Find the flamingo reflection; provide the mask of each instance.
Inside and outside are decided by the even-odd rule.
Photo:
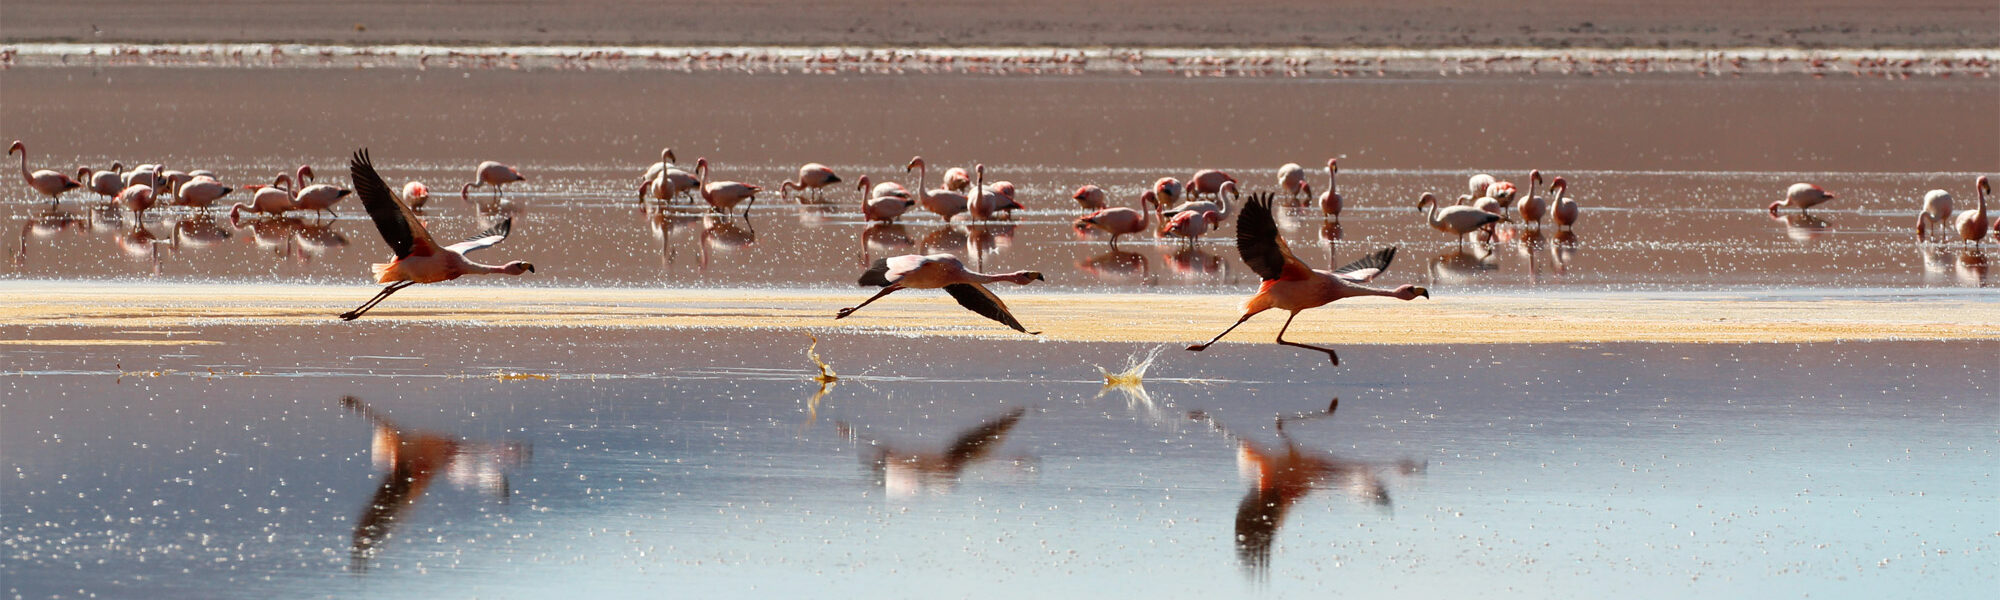
[[[1336,397],[1323,412],[1276,418],[1275,430],[1284,446],[1274,447],[1257,444],[1230,431],[1213,418],[1199,411],[1189,412],[1190,420],[1205,422],[1237,446],[1238,474],[1251,485],[1238,507],[1235,519],[1236,549],[1240,564],[1252,577],[1267,578],[1274,541],[1291,508],[1317,489],[1332,488],[1343,492],[1353,500],[1387,510],[1392,503],[1380,473],[1390,472],[1400,475],[1421,474],[1427,465],[1413,460],[1385,461],[1361,461],[1341,458],[1330,453],[1303,448],[1285,431],[1286,424],[1333,416],[1339,401]]]
[[[82,235],[89,230],[88,218],[61,210],[60,205],[51,203],[47,209],[24,224],[21,231],[17,250],[14,254],[14,264],[19,265],[25,264],[29,238],[47,240],[66,232],[76,235]]]
[[[1785,223],[1785,232],[1788,238],[1799,243],[1807,243],[1823,237],[1834,230],[1833,224],[1819,217],[1803,213],[1796,213],[1787,215],[1774,215],[1770,217],[1773,221],[1779,221]]]
[[[1483,272],[1497,271],[1499,266],[1490,246],[1482,243],[1454,245],[1441,254],[1431,259],[1428,265],[1432,281],[1457,284],[1468,283],[1475,279]]]
[[[190,215],[177,215],[171,219],[173,230],[172,246],[177,250],[184,248],[201,249],[217,245],[230,239],[232,235],[230,230],[220,225],[213,216],[205,212],[197,212]]]
[[[337,228],[337,222],[328,221],[321,223],[300,223],[293,231],[293,238],[301,252],[303,258],[312,258],[324,255],[329,250],[347,247],[349,241]]]
[[[724,215],[712,213],[702,216],[703,228],[701,234],[701,269],[705,272],[714,255],[733,255],[755,244],[756,236],[753,225],[746,216],[739,219]]]
[[[358,572],[367,571],[369,561],[381,552],[381,545],[391,536],[396,525],[419,500],[439,474],[459,489],[476,487],[505,503],[510,495],[507,473],[526,464],[531,456],[531,446],[524,442],[470,442],[436,432],[402,428],[355,397],[346,395],[341,401],[343,407],[370,420],[373,426],[371,457],[374,468],[382,474],[380,484],[356,521],[353,532],[349,569]]]
[[[655,239],[661,242],[661,267],[666,269],[678,253],[672,244],[675,232],[688,231],[691,235],[703,227],[703,217],[701,213],[676,210],[664,205],[647,204],[642,211],[649,230]]]
[[[865,266],[872,263],[874,255],[895,256],[913,253],[916,243],[904,225],[891,222],[874,222],[861,232],[863,250],[860,265]]]
[[[1148,262],[1145,256],[1135,252],[1119,250],[1114,250],[1099,255],[1078,261],[1076,265],[1079,270],[1100,280],[1110,283],[1132,284],[1144,282],[1150,275]]]
[[[1226,260],[1216,254],[1198,248],[1188,247],[1167,255],[1167,263],[1174,274],[1185,280],[1201,280],[1215,276],[1227,265]]]
[[[871,448],[864,452],[864,461],[870,465],[877,482],[891,495],[907,497],[923,494],[944,495],[951,493],[967,468],[989,458],[1025,414],[1025,408],[1017,407],[996,418],[985,421],[962,432],[942,451],[917,451],[902,447],[856,432],[846,422],[836,422],[836,429],[842,437],[868,444]],[[1016,457],[1016,464],[1032,461],[1032,457]]]

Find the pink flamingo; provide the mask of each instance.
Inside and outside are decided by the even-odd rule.
[[[20,171],[26,183],[36,191],[49,197],[52,203],[57,203],[61,195],[69,191],[82,187],[81,183],[65,174],[50,170],[36,170],[31,173],[26,164],[26,150],[23,141],[16,140],[10,145],[9,154],[20,153]]]
[[[251,204],[235,203],[230,212],[230,219],[233,226],[240,227],[240,214],[245,211],[272,216],[280,215],[296,208],[292,195],[289,190],[292,186],[292,180],[289,175],[279,174],[271,186],[249,186],[254,189]]]
[[[303,187],[295,192],[292,196],[293,210],[310,210],[316,213],[323,211],[332,218],[337,218],[337,214],[332,211],[332,206],[352,193],[350,190],[326,184],[307,184],[316,176],[309,166],[303,165],[299,167],[295,181]]]
[[[1184,187],[1180,181],[1171,177],[1163,177],[1156,181],[1152,189],[1155,194],[1155,198],[1160,206],[1178,205],[1182,200]]]
[[[1835,199],[1835,195],[1814,184],[1800,182],[1792,185],[1788,188],[1785,200],[1771,203],[1766,209],[1775,216],[1781,207],[1796,207],[1803,213],[1813,206]]]
[[[87,167],[79,167],[78,180],[91,190],[106,199],[113,198],[124,188],[122,177],[124,166],[119,162],[114,162],[110,170],[97,171]]]
[[[923,183],[927,177],[927,164],[921,156],[912,158],[906,167],[906,173],[911,169],[918,169],[919,176],[916,188],[922,192],[918,202],[923,208],[938,215],[947,221],[967,210],[969,201],[967,195],[945,188],[925,190]],[[966,187],[970,186],[968,177]]]
[[[652,181],[657,179],[661,173],[674,167],[677,161],[672,149],[669,147],[663,149],[660,155],[660,161],[656,162],[649,166],[640,179],[641,182]]]
[[[1337,159],[1331,157],[1326,164],[1329,181],[1328,189],[1319,196],[1318,201],[1322,213],[1337,220],[1343,208],[1343,198],[1337,191]]]
[[[1197,171],[1186,183],[1186,189],[1190,198],[1197,198],[1203,195],[1219,196],[1223,184],[1238,182],[1235,178],[1220,170],[1206,169]]]
[[[1953,208],[1953,199],[1948,191],[1941,189],[1934,189],[1927,192],[1923,200],[1923,207],[1918,217],[1916,229],[1919,240],[1925,240],[1927,236],[1927,228],[1932,222],[1941,223],[1948,222],[1952,216]]]
[[[857,190],[866,194],[863,199],[887,196],[894,196],[908,199],[911,195],[907,188],[901,184],[893,181],[888,181],[873,185],[869,175],[862,175],[857,181]]]
[[[1463,236],[1492,224],[1505,220],[1503,216],[1467,206],[1452,206],[1440,208],[1437,199],[1432,193],[1426,192],[1420,198],[1416,208],[1422,212],[1427,204],[1431,208],[1425,215],[1426,224],[1439,231],[1451,234],[1463,241]]]
[[[1278,187],[1289,196],[1289,202],[1296,203],[1299,197],[1306,193],[1307,185],[1305,172],[1302,166],[1296,163],[1287,163],[1278,170]]]
[[[1962,240],[1976,244],[1986,235],[1988,226],[1987,207],[1987,196],[1991,193],[1989,180],[1987,176],[1981,176],[1977,178],[1975,186],[1978,197],[1976,206],[1972,209],[1959,214],[1953,222]]]
[[[401,198],[407,205],[414,209],[421,208],[429,202],[430,195],[427,185],[417,181],[408,181],[402,189]]]
[[[696,165],[696,177],[701,184],[700,191],[703,199],[719,212],[726,213],[732,210],[738,204],[745,204],[743,215],[747,217],[750,206],[754,204],[755,194],[761,191],[761,187],[734,181],[708,182],[709,168],[705,158],[698,158]]]
[[[823,191],[826,186],[842,181],[840,177],[827,166],[817,163],[807,163],[799,168],[797,181],[784,181],[781,185],[781,196],[788,197],[790,190],[796,189],[804,191],[810,190],[815,201],[823,200]]]
[[[1020,271],[1002,274],[984,274],[968,270],[958,258],[949,254],[929,255],[908,255],[877,259],[858,281],[862,286],[882,286],[882,290],[859,305],[839,310],[835,318],[840,319],[893,292],[904,289],[943,289],[967,309],[1021,332],[1036,335],[1040,332],[1028,332],[1012,314],[1003,302],[984,285],[1003,281],[1023,285],[1045,278],[1040,272]]]
[[[1580,214],[1580,206],[1574,199],[1565,197],[1567,182],[1562,176],[1556,176],[1552,182],[1550,188],[1552,196],[1550,211],[1553,222],[1557,225],[1559,230],[1570,230],[1577,221]]]
[[[1185,238],[1187,245],[1193,246],[1201,235],[1220,226],[1224,218],[1220,213],[1211,211],[1185,211],[1177,214],[1170,218],[1160,231],[1159,235],[1176,235]]]
[[[1478,198],[1487,197],[1491,186],[1497,181],[1491,174],[1481,173],[1469,177],[1468,182],[1469,195],[1473,198]]]
[[[1389,247],[1332,271],[1314,270],[1294,256],[1277,227],[1271,206],[1274,194],[1253,194],[1243,208],[1237,224],[1237,247],[1242,258],[1263,280],[1260,290],[1246,302],[1239,320],[1207,342],[1186,347],[1190,351],[1203,351],[1255,315],[1271,308],[1285,309],[1291,313],[1275,339],[1278,344],[1325,352],[1332,364],[1339,365],[1338,354],[1332,349],[1284,340],[1282,335],[1299,312],[1345,298],[1361,296],[1381,296],[1407,300],[1430,296],[1425,288],[1405,284],[1392,290],[1358,285],[1374,278],[1389,267],[1396,248]]]
[[[1119,237],[1145,231],[1150,227],[1151,215],[1145,210],[1150,206],[1157,212],[1158,205],[1156,193],[1150,190],[1142,193],[1140,199],[1141,209],[1121,207],[1100,209],[1077,219],[1071,225],[1080,232],[1095,228],[1111,234],[1110,247],[1116,252]]]
[[[224,186],[212,179],[204,178],[200,179],[192,179],[176,185],[174,193],[174,205],[206,208],[233,191],[231,187]]]
[[[1514,209],[1524,223],[1533,223],[1538,229],[1542,220],[1546,216],[1548,203],[1537,195],[1542,181],[1542,176],[1539,170],[1531,170],[1529,195],[1518,199],[1515,203]]]
[[[865,221],[892,222],[917,203],[911,199],[907,190],[901,185],[890,181],[871,187],[869,177],[863,174],[857,182],[857,189],[863,193],[861,211]]]
[[[340,315],[341,319],[350,321],[358,318],[395,292],[415,284],[448,281],[469,274],[498,274],[517,275],[534,272],[534,265],[517,260],[503,265],[487,265],[469,261],[464,254],[493,246],[507,238],[511,228],[511,219],[503,218],[492,228],[458,244],[439,246],[409,207],[396,199],[388,185],[376,172],[366,149],[355,152],[350,164],[351,178],[359,191],[358,195],[387,244],[397,257],[390,262],[373,264],[372,271],[378,283],[390,284],[364,305]]]
[[[475,180],[470,187],[492,186],[494,190],[494,200],[498,201],[505,185],[526,180],[514,167],[494,161],[483,161],[475,167]]]
[[[975,164],[976,181],[974,189],[980,190],[978,200],[970,204],[969,211],[977,220],[992,220],[999,212],[1008,212],[1011,217],[1011,211],[1025,209],[1023,205],[1014,200],[1012,193],[1014,189],[1012,183],[1002,182],[988,187],[984,182],[985,170],[983,164]]]
[[[947,170],[943,177],[943,189],[950,191],[962,193],[968,193],[972,184],[971,175],[964,168],[954,167]]]
[[[1098,186],[1086,184],[1078,188],[1071,197],[1080,207],[1086,210],[1099,210],[1106,207],[1107,193]]]
[[[128,210],[134,213],[133,222],[135,227],[142,226],[145,211],[154,206],[156,202],[156,191],[150,186],[143,184],[134,184],[121,191],[115,200]]]

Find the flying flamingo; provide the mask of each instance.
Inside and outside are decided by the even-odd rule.
[[[1542,176],[1539,170],[1532,170],[1530,176],[1530,189],[1528,195],[1519,199],[1515,203],[1514,209],[1524,223],[1533,223],[1538,230],[1541,222],[1546,215],[1548,204],[1546,200],[1538,196],[1538,190],[1542,181]]]
[[[961,306],[1020,332],[1038,336],[1040,332],[1027,332],[999,298],[986,288],[985,284],[1005,281],[1021,285],[1046,278],[1039,272],[1027,271],[989,275],[968,270],[958,258],[949,254],[917,255],[912,254],[876,260],[858,281],[862,286],[882,286],[882,290],[859,305],[839,310],[835,318],[840,319],[893,292],[904,289],[943,289],[955,298]]]
[[[1923,208],[1918,216],[1917,233],[1919,240],[1924,240],[1927,236],[1927,226],[1932,223],[1943,223],[1949,221],[1952,216],[1953,208],[1953,199],[1948,191],[1941,189],[1933,189],[1926,193],[1923,200]]]
[[[1983,175],[1977,178],[1975,186],[1978,197],[1976,206],[1971,210],[1959,214],[1953,222],[1962,240],[1976,244],[1987,234],[1988,218],[1986,214],[1987,206],[1987,196],[1991,193],[1989,179]]]
[[[1080,207],[1086,210],[1099,210],[1106,207],[1107,193],[1098,186],[1086,184],[1078,188],[1071,197]]]
[[[1552,196],[1550,211],[1553,222],[1557,225],[1559,230],[1570,230],[1577,221],[1580,213],[1580,207],[1574,199],[1565,197],[1567,182],[1562,176],[1556,176],[1552,182],[1550,188]]]
[[[1491,174],[1481,173],[1472,176],[1468,178],[1468,188],[1470,197],[1475,198],[1487,197],[1491,186],[1497,181]]]
[[[840,177],[827,166],[817,163],[807,163],[799,168],[797,181],[786,181],[781,184],[781,196],[788,196],[790,191],[796,189],[804,191],[811,190],[814,200],[823,200],[823,191],[826,186],[842,181]]]
[[[1333,271],[1315,271],[1293,255],[1277,227],[1271,206],[1274,194],[1254,194],[1245,205],[1237,221],[1237,247],[1242,259],[1264,280],[1260,290],[1246,302],[1239,320],[1207,342],[1186,347],[1191,351],[1203,351],[1255,315],[1271,308],[1287,309],[1291,313],[1277,335],[1276,343],[1324,352],[1332,364],[1339,365],[1338,355],[1332,349],[1284,340],[1283,334],[1300,311],[1325,305],[1344,298],[1360,296],[1381,296],[1407,300],[1430,296],[1425,288],[1405,284],[1391,290],[1358,285],[1374,278],[1387,269],[1396,252],[1394,247],[1386,248]]]
[[[911,169],[916,169],[919,173],[917,188],[920,192],[919,203],[923,208],[938,215],[947,221],[967,210],[969,201],[966,195],[949,189],[949,181],[946,188],[925,190],[923,183],[927,176],[927,164],[921,156],[912,158],[906,167],[906,173]],[[966,188],[970,186],[968,177]]]
[[[78,180],[90,190],[107,199],[114,198],[124,187],[122,176],[124,166],[119,162],[114,162],[110,170],[94,170],[88,167],[81,167],[79,171]]]
[[[1802,182],[1793,184],[1788,188],[1785,200],[1771,203],[1766,209],[1775,216],[1781,207],[1797,207],[1803,214],[1811,207],[1836,198],[1833,194],[1816,185]]]
[[[494,200],[498,201],[505,185],[526,180],[514,167],[494,161],[483,161],[475,167],[475,179],[471,187],[493,186],[494,190]]]
[[[1331,157],[1326,164],[1329,181],[1328,189],[1319,196],[1318,200],[1322,213],[1337,221],[1343,207],[1343,198],[1337,191],[1337,159]]]
[[[475,263],[464,257],[467,253],[490,247],[506,239],[511,227],[511,219],[503,219],[491,229],[463,242],[447,246],[439,246],[408,206],[395,198],[386,182],[376,173],[366,149],[355,152],[350,164],[351,177],[360,198],[387,244],[397,257],[390,262],[373,264],[372,270],[379,283],[390,284],[373,298],[355,309],[339,315],[344,321],[357,319],[395,292],[415,284],[448,281],[469,274],[499,274],[518,275],[535,271],[534,265],[520,260],[497,266]]]
[[[235,203],[230,212],[231,225],[240,227],[240,214],[245,211],[273,216],[281,215],[285,212],[296,208],[289,190],[292,185],[291,176],[284,174],[279,174],[271,186],[249,186],[254,190],[251,203],[247,205],[240,203]]]
[[[1149,206],[1157,213],[1158,205],[1154,191],[1149,190],[1142,193],[1140,200],[1141,209],[1118,207],[1101,209],[1079,218],[1073,222],[1073,227],[1080,232],[1095,228],[1111,234],[1110,247],[1116,252],[1118,237],[1145,231],[1150,227],[1151,216],[1146,210]]]
[[[975,189],[979,190],[977,201],[969,204],[969,212],[978,220],[992,220],[999,212],[1008,212],[1011,217],[1011,211],[1024,209],[1023,205],[1014,200],[1012,183],[1002,182],[989,187],[984,182],[985,170],[983,164],[975,164]]]
[[[1223,185],[1227,183],[1233,183],[1237,181],[1234,177],[1220,170],[1206,169],[1197,172],[1186,182],[1187,195],[1191,198],[1197,198],[1203,195],[1219,196]]]
[[[1279,188],[1287,194],[1291,203],[1296,203],[1299,197],[1305,193],[1307,183],[1305,172],[1302,166],[1296,163],[1287,163],[1279,168],[1277,179]]]
[[[743,215],[747,217],[751,205],[754,205],[755,194],[761,191],[761,187],[734,181],[708,182],[709,167],[705,157],[697,159],[696,176],[701,185],[699,189],[703,199],[719,212],[728,213],[738,204],[745,204]]]
[[[1427,204],[1431,207],[1425,217],[1426,223],[1436,230],[1454,235],[1463,240],[1463,236],[1491,224],[1505,220],[1502,216],[1473,207],[1456,205],[1440,208],[1437,199],[1433,194],[1425,192],[1416,206],[1422,212]]]
[[[10,145],[9,154],[20,153],[20,171],[26,183],[35,190],[49,197],[52,203],[58,203],[60,195],[83,186],[81,183],[65,174],[50,170],[38,170],[30,172],[26,163],[27,158],[24,142],[17,140]]]

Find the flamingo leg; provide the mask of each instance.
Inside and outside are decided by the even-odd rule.
[[[899,285],[892,285],[883,288],[882,290],[859,305],[852,307],[840,309],[837,313],[835,318],[838,319],[844,318],[863,307],[887,295],[903,288]]]
[[[392,294],[415,283],[411,281],[404,281],[387,286],[373,298],[354,310],[339,315],[341,319],[349,321],[357,319]]]
[[[1203,351],[1208,347],[1215,343],[1256,314],[1255,312],[1251,312],[1245,314],[1236,322],[1207,342],[1189,346],[1185,349],[1189,351],[1199,352]]]
[[[1300,343],[1288,341],[1283,339],[1283,334],[1288,328],[1290,324],[1298,313],[1294,311],[1282,327],[1275,340],[1278,344],[1314,350],[1326,353],[1333,365],[1339,365],[1339,359],[1336,352],[1332,349]]]

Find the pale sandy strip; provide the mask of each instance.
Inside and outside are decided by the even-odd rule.
[[[1373,298],[1349,300],[1303,313],[1288,334],[1300,341],[1355,344],[1620,342],[1806,342],[1844,340],[2000,340],[2000,303],[1967,295],[1892,300],[1689,297],[1606,294],[1541,298],[1525,296],[1444,296],[1407,302]],[[1016,337],[1014,333],[966,312],[941,293],[922,291],[895,294],[840,322],[831,313],[865,298],[867,291],[673,290],[561,288],[505,288],[441,285],[403,291],[368,316],[367,320],[490,327],[549,327],[827,329],[909,335]],[[0,327],[61,325],[103,328],[108,340],[132,329],[182,328],[226,324],[341,326],[332,316],[373,295],[371,287],[283,285],[269,286],[10,282],[0,285]],[[1016,315],[1050,339],[1068,341],[1191,342],[1206,339],[1234,320],[1241,297],[1203,294],[1039,293],[1003,290]],[[1284,318],[1275,310],[1238,329],[1233,341],[1269,341]],[[77,344],[76,334],[49,335],[46,341],[27,332],[34,343]]]

